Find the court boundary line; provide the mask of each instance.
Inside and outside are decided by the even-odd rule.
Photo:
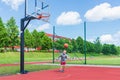
[[[99,67],[104,68],[120,68],[120,66],[116,66],[108,65],[93,65],[85,64],[87,65],[77,64],[68,64],[65,66],[70,66],[73,67],[71,66],[75,67],[74,66],[78,67],[76,66],[81,67],[96,67],[101,68]],[[35,65],[53,65],[60,66],[60,64],[53,64],[49,63],[46,63],[42,64],[32,64]]]

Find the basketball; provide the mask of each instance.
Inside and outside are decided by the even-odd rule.
[[[68,48],[68,44],[66,42],[64,45],[64,48]]]

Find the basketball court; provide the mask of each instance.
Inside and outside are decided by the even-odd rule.
[[[92,66],[73,66],[66,68],[66,71],[64,72],[58,72],[58,69],[52,70],[47,70],[34,72],[30,72],[26,74],[19,74],[7,76],[2,76],[1,75],[0,80],[120,80],[120,68],[118,67],[104,67],[100,66],[102,67],[96,66],[98,67]]]
[[[20,55],[21,53],[20,58],[20,73],[15,75],[2,76],[1,75],[0,80],[120,80],[120,68],[110,67],[100,67],[96,66],[98,67],[88,66],[70,66],[66,68],[65,72],[59,72],[58,69],[51,70],[47,70],[34,72],[30,72],[26,74],[26,71],[24,69],[24,31],[29,23],[30,23],[31,20],[35,20],[35,19],[44,21],[45,22],[49,22],[49,16],[50,18],[49,9],[49,5],[45,2],[40,2],[40,0],[25,0],[25,17],[21,19],[21,50]],[[29,1],[33,2],[31,5]]]

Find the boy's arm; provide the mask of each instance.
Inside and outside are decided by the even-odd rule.
[[[63,55],[61,53],[58,58],[59,58]]]

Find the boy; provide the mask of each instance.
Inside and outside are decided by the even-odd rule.
[[[65,49],[62,54],[59,56],[60,60],[60,64],[61,64],[60,68],[60,72],[64,72],[65,67],[66,63],[67,56],[66,51]]]

